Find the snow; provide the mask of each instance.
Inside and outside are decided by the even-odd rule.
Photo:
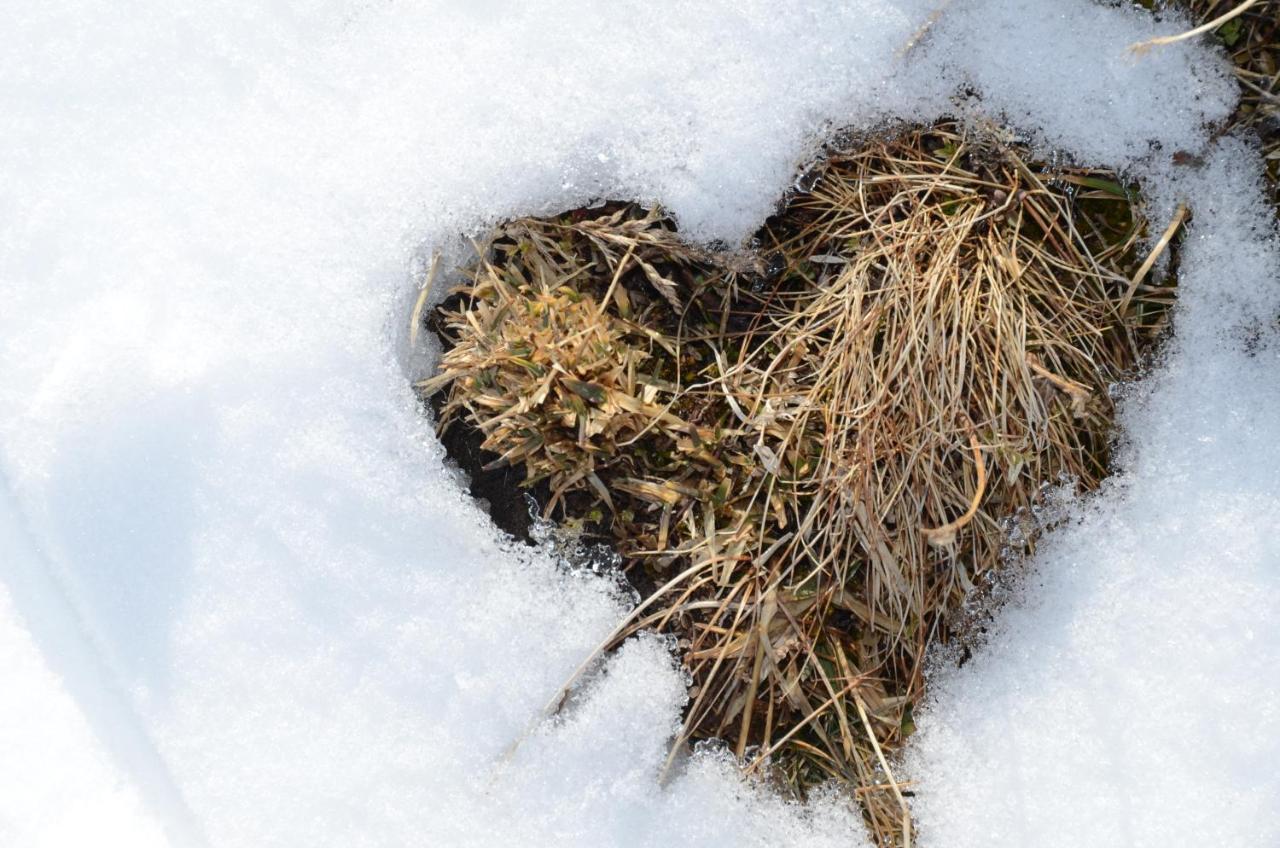
[[[913,89],[926,89],[934,76],[944,77],[954,91],[972,90],[981,101],[967,100],[966,105],[981,117],[997,117],[1049,148],[1070,152],[1077,160],[1124,168],[1156,151],[1199,150],[1206,139],[1209,124],[1228,115],[1235,99],[1235,83],[1221,65],[1192,50],[1153,50],[1138,58],[1127,47],[1151,37],[1149,13],[1135,5],[1072,2],[1051,4],[1040,0],[970,0],[939,18],[937,38],[926,45],[927,59],[914,68]],[[1191,24],[1171,12],[1162,31],[1184,32]]]
[[[1015,840],[1051,823],[1058,833],[1163,833],[1160,815],[1206,840],[1224,825],[1185,799],[1231,799],[1238,829],[1274,834],[1275,782],[1259,769],[1277,742],[1273,683],[1275,526],[1274,355],[1265,326],[1248,359],[1225,323],[1274,313],[1275,252],[1265,242],[1248,149],[1228,143],[1199,188],[1153,167],[1153,151],[1202,150],[1231,106],[1232,79],[1219,57],[1187,44],[1134,59],[1125,45],[1181,25],[1079,0],[951,3],[909,51],[934,2],[505,3],[133,3],[127,8],[56,0],[9,10],[0,43],[0,628],[0,773],[0,828],[18,820],[29,845],[79,844],[59,828],[89,824],[98,843],[230,846],[861,844],[859,815],[835,797],[799,808],[737,778],[731,763],[710,752],[691,759],[665,787],[656,780],[685,692],[666,645],[652,638],[631,643],[600,670],[559,719],[536,728],[509,759],[502,755],[630,602],[612,582],[501,540],[450,474],[407,385],[430,359],[407,348],[404,320],[426,257],[505,215],[565,208],[604,196],[662,200],[693,237],[736,244],[756,227],[831,127],[873,127],[957,109],[973,120],[1009,120],[1044,148],[1148,172],[1167,214],[1180,190],[1198,199],[1176,347],[1166,367],[1125,415],[1132,444],[1122,480],[1055,538],[988,651],[958,673],[944,674],[914,758],[919,816],[936,843]],[[1095,730],[1062,756],[1063,715],[1074,704],[1096,705]],[[1097,726],[1136,741],[1132,756],[1102,743]],[[1000,759],[1019,751],[1030,765],[1023,776]],[[1016,749],[998,724],[1018,720]]]
[[[30,629],[16,611],[10,583],[26,590],[43,575],[29,568],[38,557],[22,527],[16,523],[10,503],[0,513],[0,549],[6,554],[0,595],[0,718],[0,844],[13,847],[97,844],[158,848],[166,844],[163,830],[106,749],[109,743],[96,736],[89,717],[68,691],[33,637],[32,629],[41,629],[63,663],[81,661],[80,677],[100,681],[78,644],[84,634],[76,633],[70,617],[52,605],[40,609],[41,619]],[[102,687],[91,695],[99,721],[110,712]],[[116,726],[105,735],[117,738],[125,734]]]

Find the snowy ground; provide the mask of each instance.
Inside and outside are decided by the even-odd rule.
[[[574,206],[598,195],[663,200],[695,237],[737,242],[763,218],[824,129],[957,111],[1009,121],[1043,145],[1146,177],[1162,221],[1182,197],[1194,201],[1175,342],[1161,371],[1126,405],[1123,474],[1053,538],[984,652],[959,671],[942,671],[908,763],[928,845],[1280,844],[1280,683],[1280,444],[1276,338],[1280,253],[1250,148],[1229,140],[1206,150],[1212,123],[1230,112],[1232,81],[1217,56],[1187,44],[1134,59],[1124,45],[1182,24],[1075,0],[955,0],[919,46],[904,52],[936,6],[924,0],[791,4],[625,2],[400,4],[364,2],[80,4],[55,0],[8,10],[0,44],[0,845],[533,845],[859,845],[859,817],[835,800],[798,809],[736,779],[731,764],[705,755],[663,789],[654,780],[684,692],[664,645],[641,639],[618,654],[558,724],[539,728],[509,761],[500,755],[625,608],[609,582],[504,544],[451,478],[407,387],[426,359],[406,349],[403,321],[425,255],[505,215]],[[1164,167],[1175,150],[1205,153],[1205,169]]]

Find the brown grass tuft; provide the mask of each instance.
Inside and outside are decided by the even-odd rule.
[[[551,219],[520,219],[498,228],[437,320],[447,348],[438,375],[421,385],[426,393],[444,392],[441,426],[476,427],[497,464],[515,464],[544,492],[546,514],[582,520],[614,538],[635,583],[648,587],[646,600],[609,642],[649,627],[675,633],[693,682],[683,738],[724,738],[752,771],[762,769],[799,792],[830,777],[853,785],[882,844],[896,844],[909,834],[906,802],[886,757],[909,736],[925,650],[949,633],[949,616],[1008,544],[1003,522],[1035,501],[1045,484],[1067,479],[1090,488],[1105,474],[1110,384],[1132,371],[1141,349],[1159,332],[1172,292],[1139,276],[1141,222],[1114,174],[1036,166],[1018,146],[943,125],[835,153],[818,169],[813,190],[794,197],[760,234],[756,256],[726,260],[682,243],[662,213],[619,204]]]

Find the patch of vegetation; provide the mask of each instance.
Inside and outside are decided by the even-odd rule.
[[[682,739],[725,739],[750,771],[764,769],[798,794],[831,778],[853,785],[881,842],[894,845],[906,829],[906,801],[886,758],[912,731],[911,709],[922,693],[921,665],[928,647],[949,636],[954,611],[1009,544],[1005,521],[1035,503],[1045,484],[1069,480],[1090,488],[1105,474],[1112,407],[1107,387],[1130,372],[1162,327],[1173,290],[1150,282],[1134,191],[1112,173],[1037,165],[1015,142],[944,124],[834,151],[760,233],[752,256],[722,256],[684,243],[662,211],[614,203],[553,218],[513,220],[495,230],[433,321],[446,346],[438,375],[420,385],[436,401],[442,430],[461,428],[479,439],[491,470],[507,468],[539,495],[544,514],[612,539],[644,601],[611,641],[651,627],[676,635],[692,684]]]

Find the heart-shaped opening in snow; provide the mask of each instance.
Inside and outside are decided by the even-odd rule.
[[[615,201],[549,218],[514,219],[493,231],[441,307],[422,317],[445,346],[438,374],[418,385],[438,414],[443,440],[501,526],[527,539],[536,524],[527,504],[585,544],[608,542],[642,601],[613,641],[650,627],[673,634],[690,677],[690,700],[677,750],[691,739],[723,738],[751,771],[763,769],[797,795],[831,777],[856,787],[873,829],[885,839],[902,826],[905,802],[885,759],[910,736],[926,650],[962,630],[957,612],[1002,560],[1035,544],[1037,505],[1048,487],[1093,488],[1106,474],[1113,409],[1109,388],[1132,373],[1163,330],[1175,289],[1153,270],[1183,222],[1181,213],[1150,251],[1135,191],[1110,172],[1039,163],[1013,139],[944,122],[881,140],[844,140],[808,171],[743,253],[686,244],[663,211]]]

